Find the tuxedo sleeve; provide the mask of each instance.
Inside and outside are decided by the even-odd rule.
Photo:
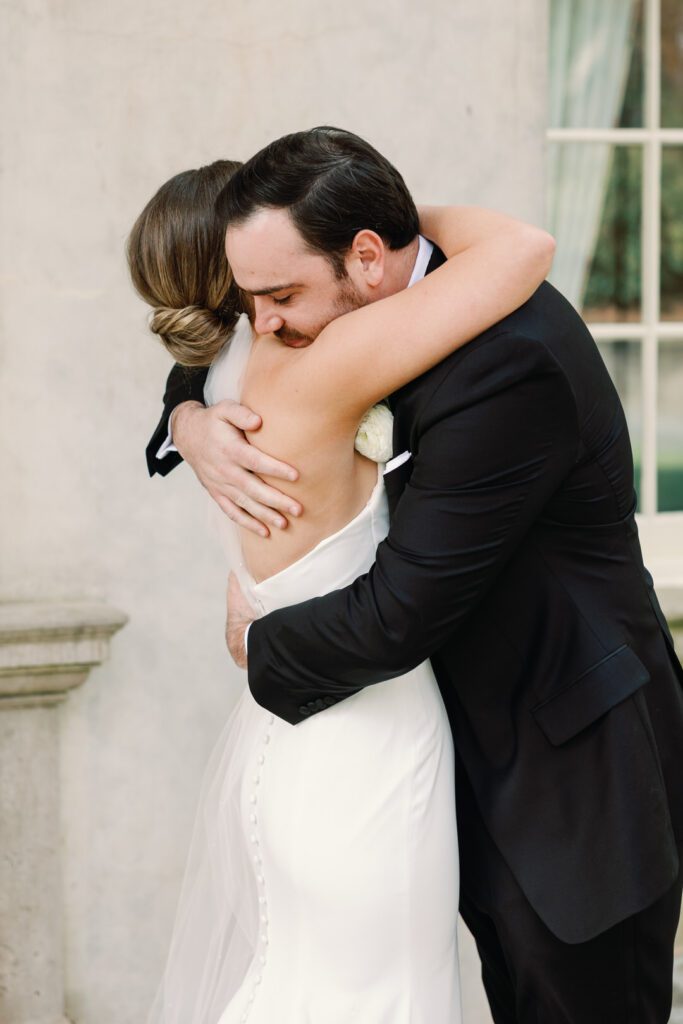
[[[344,589],[272,613],[252,623],[249,636],[249,684],[256,702],[293,725],[367,686],[401,675],[429,657],[466,622],[467,615],[481,600],[571,468],[579,445],[576,406],[567,378],[543,344],[517,336],[498,335],[481,345],[474,342],[441,380],[419,411],[411,440],[414,456],[413,471],[395,510],[388,537],[378,546],[375,563],[369,572]]]
[[[169,421],[172,411],[182,402],[192,400],[204,403],[203,391],[208,371],[208,367],[186,367],[176,363],[172,368],[167,379],[163,401],[164,405],[162,416],[146,448],[146,458],[149,475],[152,476],[156,473],[165,476],[183,460],[180,454],[174,451],[169,452],[163,459],[157,459],[157,453],[168,435]]]

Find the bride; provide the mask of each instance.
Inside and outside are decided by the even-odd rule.
[[[457,949],[458,865],[452,740],[446,713],[428,661],[402,677],[364,690],[294,727],[257,705],[246,685],[212,753],[205,776],[166,969],[147,1024],[455,1024],[461,1020]],[[228,398],[243,400],[263,417],[258,446],[300,469],[296,493],[305,513],[288,528],[263,539],[220,518],[230,564],[252,605],[262,613],[343,587],[371,568],[377,545],[389,532],[382,452],[372,462],[354,446],[360,421],[370,406],[434,365],[527,300],[548,272],[552,248],[545,233],[501,215],[473,208],[420,209],[420,231],[443,249],[448,261],[416,284],[338,317],[319,333],[312,344],[290,346],[274,334],[255,334],[247,315],[237,316],[239,298],[222,251],[224,228],[213,215],[213,202],[237,165],[223,161],[176,176],[159,190],[137,220],[128,243],[129,264],[136,289],[153,308],[151,327],[182,364],[211,367],[204,392],[208,404]],[[373,232],[359,232],[347,259],[367,267]],[[417,238],[407,254],[405,284],[418,249]]]

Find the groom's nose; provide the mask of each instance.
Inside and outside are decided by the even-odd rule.
[[[273,307],[272,302],[265,297],[254,296],[254,328],[258,334],[264,334],[273,333],[281,328],[284,324],[284,320],[280,314]]]

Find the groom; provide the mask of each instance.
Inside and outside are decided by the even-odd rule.
[[[365,687],[402,674],[430,656],[454,730],[461,869],[461,913],[477,941],[487,993],[496,1024],[563,1022],[582,1024],[666,1023],[671,1005],[672,948],[681,905],[683,674],[640,551],[634,517],[632,457],[623,411],[592,339],[576,312],[546,283],[525,306],[389,398],[394,415],[394,454],[411,453],[385,480],[392,514],[391,530],[369,573],[341,591],[254,620],[248,633],[249,684],[257,702],[294,725]],[[221,196],[220,211],[227,225],[227,250],[239,282],[244,261],[262,284],[252,295],[256,330],[273,331],[289,344],[308,344],[336,313],[334,302],[322,304],[313,277],[326,271],[340,301],[345,295],[344,255],[356,230],[371,228],[383,237],[382,223],[374,218],[374,195],[393,189],[413,217],[412,201],[395,169],[371,147],[350,133],[324,128],[284,137],[264,149],[238,171]],[[262,500],[284,512],[293,503],[244,473],[265,466],[257,452],[239,447],[237,431],[200,406],[202,379],[173,369],[163,417],[147,451],[150,469],[168,471],[181,457],[157,458],[173,412],[173,440],[232,516],[259,515]],[[283,224],[300,232],[314,258],[305,272],[293,263],[284,282],[271,264]],[[421,239],[416,274],[432,271],[445,257]],[[243,622],[232,637],[234,654],[243,657]],[[248,413],[236,406],[229,416],[242,428]],[[219,472],[220,450],[232,452],[229,468]]]

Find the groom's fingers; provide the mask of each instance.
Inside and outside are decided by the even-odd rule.
[[[261,419],[245,407],[226,400],[206,409],[198,405],[184,416],[178,425],[179,440],[176,445],[181,454],[192,467],[199,480],[228,517],[240,526],[262,536],[269,536],[270,529],[285,529],[288,524],[288,517],[301,515],[301,504],[264,481],[262,476],[277,480],[295,481],[299,475],[294,468],[264,453],[247,441],[242,431],[258,429]]]
[[[251,499],[238,489],[228,486],[219,489],[209,488],[209,493],[229,519],[238,525],[265,538],[270,535],[269,527],[281,530],[287,527],[288,520],[269,507]],[[266,485],[261,485],[267,490]]]
[[[243,510],[235,503],[230,499],[221,494],[212,494],[213,498],[228,518],[239,526],[263,537],[268,537],[270,534],[266,526],[261,522],[255,519]]]
[[[298,473],[295,468],[264,453],[254,445],[247,442],[243,454],[242,465],[247,469],[256,474],[285,480],[294,481],[298,478]]]
[[[217,403],[212,407],[219,416],[240,430],[243,431],[255,430],[259,428],[261,424],[261,417],[245,406],[241,405],[233,400],[226,399]]]
[[[228,483],[215,476],[205,484],[212,497],[231,520],[255,533],[269,537],[269,529],[286,529],[289,516],[298,517],[303,511],[300,503],[267,484],[255,475],[241,470],[232,473],[233,483]]]
[[[260,511],[264,510],[273,513],[273,517],[268,517],[268,522],[274,525],[278,525],[279,513],[285,516],[300,516],[303,510],[300,503],[291,497],[266,483],[257,474],[245,473],[239,479],[234,480],[234,494],[231,490],[228,495],[237,503],[253,514],[260,517]],[[245,502],[248,501],[259,506],[256,512]]]
[[[255,446],[240,436],[232,438],[234,449],[232,456],[236,464],[255,473],[280,479],[294,481],[299,477],[295,468],[262,452]],[[241,431],[254,431],[260,427],[261,421],[259,416],[246,407],[225,399],[212,407],[218,417]]]
[[[259,521],[268,528],[285,529],[289,523],[287,517],[278,513],[271,505],[264,504],[254,499],[238,488],[226,487],[224,491],[233,503],[254,519]],[[260,482],[260,486],[268,492],[268,487]],[[280,500],[283,496],[275,492]],[[286,500],[291,506],[291,499]],[[249,488],[254,487],[250,482]],[[286,510],[289,512],[289,506]]]

